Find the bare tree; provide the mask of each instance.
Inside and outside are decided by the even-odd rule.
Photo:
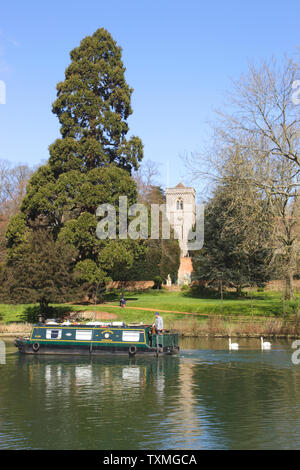
[[[7,218],[16,213],[25,194],[26,186],[29,179],[32,173],[32,169],[27,165],[20,164],[14,167],[12,167],[10,163],[4,160],[0,160],[0,216]]]
[[[248,75],[235,82],[230,97],[229,111],[218,111],[214,131],[214,139],[212,149],[204,154],[193,154],[188,160],[188,164],[195,177],[205,178],[216,183],[225,179],[231,165],[233,170],[237,163],[236,156],[244,163],[240,166],[241,180],[261,191],[268,202],[268,206],[273,216],[273,236],[274,260],[281,265],[281,271],[285,281],[285,296],[290,299],[293,294],[293,280],[299,243],[296,235],[298,222],[296,214],[298,206],[300,178],[300,108],[292,102],[293,87],[299,68],[292,60],[286,58],[279,65],[274,58],[270,63],[262,62],[259,68],[249,64]]]
[[[23,198],[25,194],[27,183],[33,171],[28,165],[19,164],[13,167],[7,160],[0,160],[0,262],[5,260],[6,244],[5,235],[9,219],[18,212]]]
[[[162,196],[159,189],[159,184],[158,179],[160,176],[160,172],[158,168],[158,164],[148,159],[144,164],[140,165],[139,169],[132,175],[135,180],[137,185],[138,197],[138,202],[143,203],[149,204],[154,203],[162,203]]]
[[[280,64],[273,58],[270,63],[263,61],[259,67],[249,64],[248,75],[241,77],[239,81],[233,82],[233,89],[229,95],[230,112],[218,111],[219,120],[216,133],[229,144],[236,144],[239,140],[242,133],[245,142],[251,140],[252,144],[258,144],[253,149],[260,153],[262,140],[264,144],[264,151],[275,158],[287,159],[295,163],[300,167],[300,107],[295,105],[292,100],[293,92],[293,86],[299,70],[299,65],[286,57]]]

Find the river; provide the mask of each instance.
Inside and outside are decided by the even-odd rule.
[[[6,345],[6,364],[0,365],[0,449],[64,449],[135,450],[255,449],[300,449],[300,366],[292,363],[291,341],[273,341],[271,351],[261,351],[259,339],[239,339],[239,351],[229,351],[227,339],[181,339],[181,350],[178,356],[143,358],[112,357],[24,356],[17,353],[11,339],[3,339]]]

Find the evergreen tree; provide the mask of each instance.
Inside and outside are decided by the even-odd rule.
[[[132,92],[125,79],[125,70],[121,57],[121,50],[108,32],[103,28],[97,30],[92,36],[88,36],[82,40],[80,46],[70,52],[72,62],[67,68],[65,74],[65,80],[57,85],[57,99],[53,105],[53,112],[57,115],[61,125],[61,133],[64,139],[58,139],[50,148],[50,163],[55,176],[71,169],[78,169],[82,171],[113,163],[130,172],[132,168],[137,169],[143,156],[142,143],[138,137],[134,136],[127,140],[128,126],[127,119],[132,112],[130,100]]]
[[[38,229],[30,234],[19,257],[12,263],[8,263],[7,269],[2,277],[4,288],[2,292],[5,298],[16,303],[40,303],[40,312],[47,316],[49,303],[70,301],[74,285],[73,269],[76,256],[76,252],[73,248],[58,241],[54,241],[52,236],[46,229]]]
[[[257,191],[248,187],[245,181],[231,177],[218,186],[213,197],[208,204],[205,211],[205,239],[203,248],[197,252],[191,252],[194,270],[193,279],[206,281],[219,287],[221,282],[225,286],[234,287],[239,294],[244,286],[263,286],[269,279],[270,274],[268,260],[271,254],[269,242],[270,232],[270,216],[265,202]]]
[[[125,266],[121,270],[119,265],[113,272],[112,276],[114,280],[120,280],[127,281],[134,280],[138,281],[155,280],[159,279],[162,284],[167,278],[169,273],[174,283],[177,279],[177,277],[180,261],[180,249],[178,240],[174,239],[174,232],[171,228],[170,235],[170,239],[166,240],[162,238],[161,227],[162,219],[160,215],[160,239],[148,239],[143,242],[143,249],[136,253],[132,267],[128,270]],[[163,190],[160,186],[152,185],[143,185],[142,194],[139,194],[139,200],[148,207],[149,220],[148,232],[151,233],[151,204],[157,204],[161,205],[165,203],[165,195]]]
[[[66,69],[65,80],[57,85],[57,98],[53,106],[53,112],[57,115],[61,125],[61,138],[56,140],[49,148],[50,157],[47,163],[39,168],[30,179],[20,212],[11,219],[7,232],[8,261],[11,266],[22,260],[33,231],[42,228],[49,230],[56,242],[62,243],[76,250],[75,270],[77,278],[88,284],[91,290],[99,292],[100,285],[104,288],[113,270],[117,266],[129,268],[144,245],[139,241],[129,240],[99,240],[96,236],[97,219],[95,213],[98,206],[103,203],[109,203],[117,207],[120,195],[128,196],[128,205],[135,203],[137,199],[136,185],[131,176],[131,169],[137,169],[143,156],[143,148],[141,140],[136,135],[127,140],[128,126],[127,119],[132,112],[130,102],[132,90],[125,81],[125,70],[121,58],[121,49],[106,30],[100,28],[94,34],[83,39],[80,46],[71,51],[71,63]]]

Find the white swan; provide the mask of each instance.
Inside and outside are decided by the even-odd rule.
[[[271,349],[271,343],[269,342],[265,342],[263,341],[263,337],[261,337],[261,349]]]
[[[231,343],[231,339],[229,336],[229,349],[232,350],[232,349],[234,350],[238,350],[239,348],[239,347],[238,343]]]

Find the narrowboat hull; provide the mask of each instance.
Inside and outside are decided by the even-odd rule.
[[[129,347],[95,346],[91,349],[89,345],[73,346],[66,346],[53,344],[45,345],[38,345],[40,346],[38,350],[33,350],[32,345],[24,342],[24,340],[16,339],[15,344],[20,353],[36,355],[46,354],[57,355],[61,354],[68,355],[128,355],[132,356],[137,355],[148,355],[152,356],[164,354],[167,355],[177,354],[179,351],[179,347],[165,348],[139,348],[135,351],[130,352]]]
[[[54,327],[49,325],[35,325],[31,333],[30,338],[16,338],[15,345],[21,354],[42,355],[57,355],[61,354],[68,355],[127,355],[131,356],[140,355],[148,355],[152,356],[177,354],[179,352],[178,341],[178,334],[167,332],[160,335],[151,334],[151,328],[147,326],[138,328],[131,328],[127,327],[115,328],[109,326],[93,328],[84,325],[78,326],[65,327],[58,325]]]

